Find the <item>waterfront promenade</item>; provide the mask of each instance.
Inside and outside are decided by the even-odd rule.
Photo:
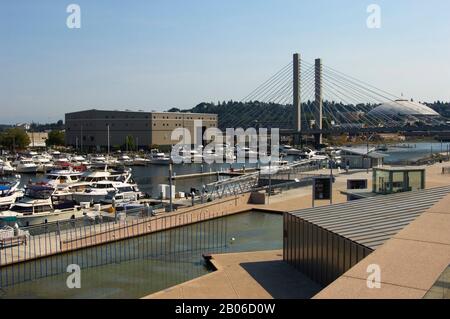
[[[448,264],[450,256],[448,233],[450,196],[446,196],[426,212],[378,250],[351,269],[334,283],[324,290],[301,273],[282,261],[282,250],[249,252],[222,254],[212,254],[209,259],[216,271],[206,275],[143,297],[145,299],[210,299],[214,298],[227,299],[297,298],[422,298]],[[265,210],[279,212],[282,208],[311,207],[311,195],[298,195],[290,192],[282,198],[274,197],[271,204],[264,205]],[[369,263],[383,263],[383,269],[387,269],[387,274],[383,281],[383,289],[365,289],[366,279],[366,268]],[[442,168],[446,163],[427,167],[427,188],[450,185],[450,174],[442,175]],[[338,189],[346,178],[340,175],[336,183]],[[352,178],[360,177],[368,173],[360,172],[348,175]],[[420,282],[413,282],[417,274],[422,278]],[[424,250],[417,255],[417,246]],[[339,202],[343,199],[339,196],[335,202]],[[399,261],[398,256],[403,256]],[[405,263],[405,257],[409,263]]]
[[[263,251],[238,253],[218,254],[212,255],[210,261],[216,270],[206,275],[150,295],[143,299],[263,299],[277,298],[282,299],[301,299],[310,298],[320,291],[320,286],[312,281],[282,260],[282,250]]]
[[[286,190],[281,193],[265,198],[265,204],[253,204],[250,199],[251,194],[247,193],[236,196],[230,196],[222,199],[192,207],[181,208],[171,213],[161,213],[154,217],[148,217],[137,220],[110,222],[72,229],[31,236],[26,245],[7,247],[0,250],[0,265],[4,266],[72,251],[107,243],[149,234],[234,214],[252,211],[260,211],[278,213],[312,207],[311,185],[299,188]],[[346,196],[340,193],[347,188],[347,179],[354,179],[367,178],[370,186],[372,173],[364,170],[351,171],[347,174],[344,170],[333,172],[337,180],[333,187],[333,203],[346,202]],[[442,175],[442,168],[449,164],[445,163],[426,167],[426,187],[430,188],[450,184],[450,174]],[[310,173],[317,174],[326,174],[330,170],[322,169]],[[315,206],[329,205],[329,201],[318,201]]]

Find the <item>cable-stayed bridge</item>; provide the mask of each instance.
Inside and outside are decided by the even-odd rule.
[[[293,54],[293,60],[282,68],[240,101],[253,106],[240,113],[238,117],[230,111],[219,119],[222,123],[227,123],[228,127],[255,127],[280,128],[281,133],[299,135],[314,134],[317,143],[321,143],[322,134],[393,132],[437,132],[450,131],[450,127],[440,115],[424,105],[395,95],[337,70],[324,64],[321,59],[317,59],[313,62],[304,61],[299,54]]]

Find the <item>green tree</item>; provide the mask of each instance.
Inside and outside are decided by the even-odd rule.
[[[134,137],[132,135],[128,135],[127,137],[126,135],[125,144],[125,150],[130,151],[134,150],[135,146]]]
[[[65,134],[63,131],[57,130],[53,130],[48,133],[48,138],[46,141],[46,145],[49,146],[61,146],[65,145]]]
[[[30,142],[30,139],[26,132],[21,128],[12,128],[5,130],[0,136],[0,144],[4,147],[12,150],[19,149],[24,149],[29,146]]]

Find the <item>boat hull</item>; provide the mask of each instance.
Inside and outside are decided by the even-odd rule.
[[[18,166],[16,169],[16,172],[19,173],[26,173],[31,174],[36,173],[38,168],[37,166],[33,166],[27,167]]]
[[[26,227],[36,225],[44,224],[52,222],[61,221],[79,218],[84,215],[82,210],[70,210],[66,211],[62,211],[45,213],[41,213],[25,216],[18,216],[14,217],[10,216],[0,217],[0,221],[2,221],[5,223],[17,223],[21,227]]]
[[[99,203],[105,200],[107,194],[88,194],[90,193],[82,194],[78,194],[76,193],[72,195],[73,200],[78,203],[85,202],[95,203]]]

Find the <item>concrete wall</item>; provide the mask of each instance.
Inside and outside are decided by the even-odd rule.
[[[194,120],[201,120],[202,127],[207,128],[217,127],[217,115],[213,114],[185,113],[170,113],[166,112],[156,113],[155,112],[151,114],[152,140],[152,144],[161,145],[169,145],[176,144],[178,141],[171,140],[171,135],[172,131],[178,128],[185,128],[189,130],[191,137],[191,144],[195,144],[194,135]],[[202,130],[199,130],[198,134],[202,134]]]
[[[46,141],[48,138],[48,133],[46,132],[27,132],[28,137],[30,138],[30,142],[29,147],[45,147],[46,145]]]

